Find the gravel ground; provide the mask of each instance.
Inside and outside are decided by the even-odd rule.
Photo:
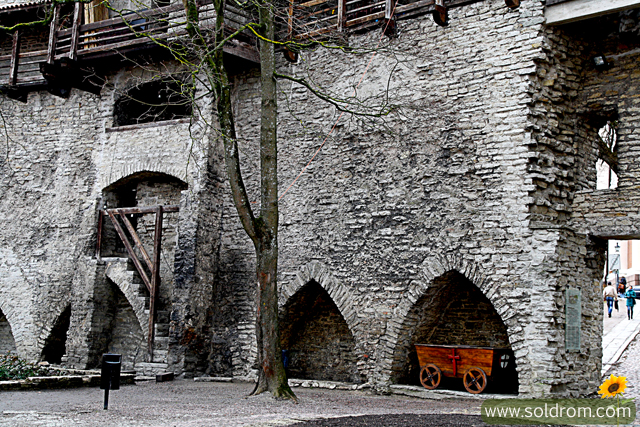
[[[85,426],[96,427],[143,426],[182,427],[201,426],[234,427],[238,426],[269,427],[293,425],[302,426],[373,426],[377,427],[439,425],[481,425],[479,414],[480,400],[453,399],[437,400],[426,400],[393,395],[387,396],[374,395],[366,392],[299,388],[293,389],[300,399],[298,405],[285,401],[276,401],[267,394],[246,398],[254,385],[245,383],[198,383],[186,380],[164,383],[143,383],[133,386],[125,386],[110,394],[109,410],[103,410],[103,391],[95,388],[14,392],[0,392],[0,426],[23,427],[30,426]]]

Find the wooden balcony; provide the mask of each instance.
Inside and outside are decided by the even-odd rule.
[[[173,5],[125,14],[115,18],[81,25],[82,13],[82,3],[76,3],[71,23],[67,29],[58,29],[60,7],[55,11],[49,34],[48,49],[20,52],[20,34],[14,33],[12,53],[0,56],[0,88],[11,90],[48,85],[59,76],[77,81],[86,79],[69,71],[102,59],[102,64],[111,63],[132,53],[161,46],[176,41],[186,34],[184,9],[181,2]],[[278,33],[281,40],[289,39],[302,41],[333,38],[345,40],[347,34],[390,25],[394,29],[395,21],[414,17],[434,11],[436,0],[290,0],[289,7],[279,13],[280,29]],[[255,38],[249,31],[244,31],[226,44],[223,50],[228,54],[256,64],[259,60]],[[229,35],[249,21],[246,12],[226,4],[225,28]],[[213,28],[215,14],[211,0],[199,0],[200,26]],[[483,0],[442,0],[445,9]],[[505,0],[510,8],[520,0]]]
[[[170,44],[186,34],[186,21],[184,7],[180,4],[125,14],[119,17],[92,23],[80,25],[82,4],[76,3],[72,27],[67,29],[57,29],[58,17],[56,13],[52,22],[47,49],[21,52],[21,41],[19,32],[14,32],[12,53],[0,56],[0,87],[11,90],[46,85],[52,74],[69,68],[63,64],[75,63],[79,65],[112,59],[118,61],[127,55],[149,49],[162,49],[163,45]],[[257,64],[259,59],[254,36],[247,31],[240,34],[225,44],[224,49],[225,53]],[[243,11],[227,6],[225,32],[230,35],[247,22]],[[215,14],[211,2],[200,5],[201,27],[212,28],[215,20]]]

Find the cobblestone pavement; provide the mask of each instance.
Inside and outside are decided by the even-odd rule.
[[[638,335],[631,342],[620,358],[605,375],[607,377],[611,374],[618,376],[623,376],[627,378],[627,388],[625,394],[626,397],[636,398],[640,398],[640,335]],[[640,320],[632,320],[640,322],[640,321]]]
[[[43,426],[73,426],[102,427],[138,426],[187,427],[196,426],[235,427],[239,426],[266,427],[289,425],[299,421],[347,416],[386,414],[440,414],[479,415],[480,400],[453,399],[439,400],[427,400],[396,396],[380,396],[364,392],[295,388],[301,403],[296,405],[290,402],[276,401],[267,394],[245,398],[254,385],[245,383],[198,383],[186,380],[163,383],[143,383],[133,386],[124,386],[119,390],[110,392],[109,411],[102,410],[103,391],[95,388],[0,393],[0,426],[22,427]],[[443,416],[444,425],[450,425],[451,416]]]

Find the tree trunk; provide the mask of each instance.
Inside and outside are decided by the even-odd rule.
[[[268,41],[275,38],[273,11],[269,4],[261,4],[259,9],[261,29],[264,39],[260,40],[261,86],[261,128],[260,133],[261,187],[261,212],[257,227],[258,235],[254,242],[256,252],[258,285],[256,331],[258,350],[258,357],[261,362],[258,382],[252,394],[269,391],[277,398],[297,399],[289,386],[282,359],[278,321],[278,301],[277,278],[278,250],[278,188],[277,165],[277,90],[275,76],[275,58],[274,45]]]
[[[275,75],[275,58],[274,45],[270,41],[275,38],[273,11],[267,2],[260,5],[260,21],[262,34],[268,41],[260,40],[262,99],[262,116],[260,134],[261,182],[261,210],[258,219],[254,216],[242,178],[240,167],[236,134],[231,101],[230,83],[224,66],[222,49],[215,50],[204,58],[211,72],[211,82],[217,99],[216,110],[221,137],[224,143],[225,159],[233,201],[244,229],[253,242],[256,253],[256,273],[258,282],[256,332],[260,368],[258,382],[252,394],[269,391],[277,398],[297,399],[288,384],[282,360],[278,322],[277,279],[278,247],[277,243],[278,227],[277,133],[277,97]],[[206,46],[199,30],[197,9],[193,0],[183,0],[187,11],[189,33],[196,44],[206,52]],[[224,0],[213,0],[217,15],[214,46],[224,39]]]

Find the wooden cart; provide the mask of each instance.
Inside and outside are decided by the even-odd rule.
[[[438,387],[443,376],[463,379],[465,389],[470,393],[477,394],[485,390],[488,382],[494,376],[506,373],[508,368],[513,364],[513,353],[510,349],[485,347],[415,344],[420,366],[420,382],[426,389],[434,389]]]

